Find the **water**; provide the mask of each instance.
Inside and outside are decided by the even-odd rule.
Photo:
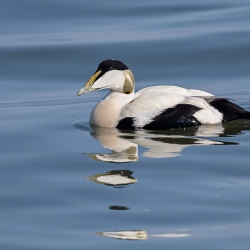
[[[250,245],[250,183],[249,179],[250,121],[231,122],[226,125],[153,132],[140,131],[136,133],[105,129],[93,130],[88,123],[89,115],[95,103],[105,95],[105,91],[94,92],[77,98],[76,93],[104,59],[115,58],[125,62],[135,74],[137,89],[158,84],[167,84],[200,89],[234,100],[244,108],[250,110],[250,58],[250,1],[143,1],[96,1],[92,3],[85,1],[31,1],[2,0],[0,12],[0,69],[0,112],[1,116],[0,129],[1,186],[0,191],[0,249],[98,249],[103,248],[136,249],[140,246],[144,249],[249,249]]]

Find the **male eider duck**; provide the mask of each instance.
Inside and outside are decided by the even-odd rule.
[[[135,93],[135,82],[133,74],[127,66],[120,61],[110,59],[101,62],[98,67],[83,88],[78,91],[78,96],[88,92],[103,89],[111,89],[106,97],[95,106],[90,115],[90,123],[102,127],[115,127],[119,129],[163,129],[177,127],[181,127],[198,126],[204,124],[219,124],[238,119],[250,119],[250,113],[237,105],[224,98],[220,98],[216,97],[212,94],[203,91],[192,89],[187,89],[175,86],[154,86],[145,88]]]

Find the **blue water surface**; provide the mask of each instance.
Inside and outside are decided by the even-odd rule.
[[[165,84],[200,89],[231,99],[244,108],[250,111],[250,2],[246,0],[233,1],[213,0],[208,1],[186,0],[125,1],[35,0],[1,0],[0,17],[0,118],[0,248],[5,250],[66,249],[139,249],[196,249],[241,250],[250,248],[250,121],[236,121],[223,125],[163,131],[153,131],[121,132],[114,129],[92,129],[89,124],[89,114],[96,103],[105,95],[106,91],[94,92],[78,98],[76,94],[96,69],[101,61],[109,58],[118,59],[127,64],[135,75],[137,90],[152,85]]]

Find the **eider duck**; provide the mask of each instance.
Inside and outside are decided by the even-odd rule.
[[[135,93],[135,82],[133,74],[129,68],[121,61],[108,59],[101,62],[97,69],[87,82],[84,87],[79,90],[77,94],[79,96],[85,93],[102,89],[110,89],[106,97],[95,106],[90,115],[90,123],[97,126],[106,127],[115,127],[119,129],[164,129],[178,127],[198,126],[204,124],[219,124],[238,119],[250,119],[250,113],[227,99],[216,97],[212,94],[203,91],[192,89],[187,89],[175,86],[154,86],[145,88]]]

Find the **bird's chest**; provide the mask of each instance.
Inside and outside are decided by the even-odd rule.
[[[90,117],[90,123],[96,125],[104,127],[116,127],[116,126],[118,122],[118,118],[120,114],[121,108],[117,107],[117,105],[110,100],[103,100],[95,106],[95,107],[92,111]]]

